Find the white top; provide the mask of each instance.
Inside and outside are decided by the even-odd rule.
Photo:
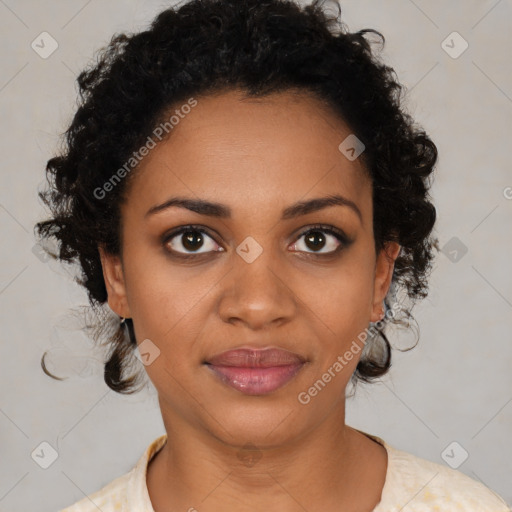
[[[385,482],[381,496],[381,501],[372,512],[512,512],[504,500],[491,490],[479,482],[454,469],[417,457],[411,454],[394,448],[386,443],[381,438],[359,431],[386,448],[388,456],[388,464]],[[166,433],[153,441],[146,450],[131,471],[117,478],[101,489],[59,512],[142,512],[154,512],[146,484],[146,471],[151,458],[162,448],[168,438]]]

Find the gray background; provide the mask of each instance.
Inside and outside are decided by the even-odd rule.
[[[422,334],[418,346],[408,353],[395,352],[392,373],[379,384],[359,388],[355,398],[348,401],[347,423],[385,439],[390,445],[445,465],[441,454],[450,443],[457,441],[451,460],[460,460],[464,448],[470,456],[458,469],[489,486],[512,504],[512,341],[511,336],[512,318],[512,180],[510,146],[512,104],[511,49],[512,2],[508,0],[419,0],[341,1],[345,21],[352,31],[370,26],[383,32],[388,42],[383,56],[408,88],[408,109],[439,146],[440,158],[432,194],[439,214],[436,233],[447,254],[439,254],[432,277],[430,296],[414,310]],[[33,224],[45,215],[36,193],[43,185],[45,163],[58,149],[59,135],[68,125],[75,105],[75,77],[98,49],[108,42],[114,31],[141,30],[166,3],[147,0],[72,1],[0,0],[1,75],[0,80],[1,135],[0,256],[0,312],[2,325],[0,351],[0,511],[54,511],[94,491],[130,469],[150,442],[164,431],[152,385],[137,396],[125,397],[110,391],[102,381],[101,357],[69,319],[69,307],[87,303],[85,294],[71,279],[72,272],[34,255]],[[42,469],[30,455],[44,440],[56,449],[59,458],[47,469]],[[443,49],[442,42],[455,30],[470,44],[467,50],[455,59]],[[39,364],[43,350],[50,350],[57,370],[71,377],[59,383],[43,374]],[[44,59],[30,47],[44,30],[60,45],[50,57]],[[448,38],[452,53],[461,49],[461,41]],[[408,345],[412,338],[402,335],[394,344]]]

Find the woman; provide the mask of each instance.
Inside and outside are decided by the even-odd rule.
[[[378,61],[366,36],[376,31],[349,32],[317,2],[305,7],[279,0],[195,0],[160,13],[147,32],[115,36],[97,64],[78,76],[82,102],[68,130],[66,152],[47,162],[52,185],[43,196],[53,217],[37,226],[42,237],[57,237],[62,261],[79,261],[92,306],[114,311],[119,322],[105,367],[105,383],[120,393],[134,392],[139,375],[126,375],[135,352],[156,388],[166,433],[150,445],[133,470],[64,511],[226,511],[273,510],[372,511],[425,510],[506,511],[506,503],[484,486],[461,473],[398,450],[381,439],[345,425],[345,392],[348,384],[384,376],[390,366],[390,345],[382,329],[411,315],[397,296],[401,289],[413,302],[427,296],[427,279],[437,242],[431,235],[436,215],[428,193],[437,155],[436,146],[401,108],[401,89],[392,69]]]

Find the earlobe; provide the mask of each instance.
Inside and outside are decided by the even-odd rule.
[[[122,265],[121,260],[119,256],[108,253],[102,246],[98,247],[102,267],[103,275],[108,296],[108,304],[111,309],[120,316],[126,318],[131,317],[126,297],[126,290]]]
[[[379,253],[377,257],[375,276],[373,305],[371,319],[372,322],[376,322],[380,320],[384,317],[384,310],[382,305],[383,301],[387,294],[391,283],[395,262],[399,254],[401,247],[398,243],[389,241],[385,244],[383,248]]]

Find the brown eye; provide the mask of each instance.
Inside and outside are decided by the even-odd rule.
[[[198,249],[203,245],[204,241],[203,237],[201,233],[197,231],[188,231],[181,234],[181,243],[184,248],[188,250],[194,251]]]
[[[204,254],[210,252],[215,252],[223,250],[208,233],[202,229],[186,226],[166,236],[164,240],[164,244],[167,250],[177,253],[185,255]]]
[[[312,231],[306,235],[304,241],[306,246],[311,249],[317,251],[315,250],[321,249],[325,246],[326,242],[326,238],[321,231]]]
[[[302,233],[299,237],[298,241],[292,245],[292,250],[303,252],[310,254],[327,255],[332,254],[349,245],[352,243],[350,239],[342,233],[330,227],[319,226],[317,227],[310,228]]]

